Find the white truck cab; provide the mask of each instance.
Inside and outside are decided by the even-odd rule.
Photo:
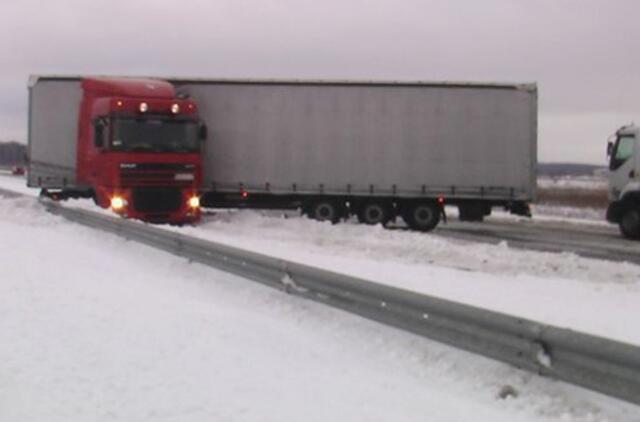
[[[632,125],[621,127],[615,134],[615,140],[608,142],[609,170],[609,198],[610,202],[607,212],[607,221],[619,224],[621,233],[626,237],[632,239],[640,239],[640,126]]]

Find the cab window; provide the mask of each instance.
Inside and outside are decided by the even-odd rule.
[[[635,142],[635,137],[631,135],[623,135],[618,137],[612,156],[611,155],[610,169],[614,170],[618,168],[632,156]]]

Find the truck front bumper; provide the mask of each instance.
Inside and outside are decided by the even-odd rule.
[[[199,206],[199,201],[195,201],[197,206],[193,206],[192,198],[197,197],[197,193],[190,189],[185,190],[172,188],[164,189],[127,188],[114,190],[108,189],[102,189],[102,195],[105,199],[98,202],[103,206],[126,218],[130,218],[158,224],[167,223],[173,224],[198,222],[202,213]]]

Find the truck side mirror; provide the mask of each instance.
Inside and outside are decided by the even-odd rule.
[[[208,129],[206,125],[207,124],[202,123],[199,127],[198,134],[199,139],[202,140],[206,140],[208,136]]]
[[[613,144],[610,140],[607,145],[607,157],[608,157],[612,154],[613,148]]]
[[[94,123],[94,145],[98,148],[102,148],[104,145],[104,133],[105,125],[103,121],[101,120],[96,120]]]

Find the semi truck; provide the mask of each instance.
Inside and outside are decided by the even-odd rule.
[[[199,191],[202,183],[201,140],[206,134],[206,129],[199,118],[196,105],[192,100],[179,97],[169,82],[151,79],[36,77],[31,79],[29,87],[29,112],[28,153],[29,159],[28,186],[41,188],[42,195],[55,199],[64,199],[72,197],[92,197],[99,206],[111,209],[122,216],[150,221],[179,223],[198,220],[200,214]]]
[[[458,206],[460,220],[480,221],[498,206],[518,215],[530,215],[529,203],[535,199],[537,135],[537,89],[535,84],[265,80],[169,78],[162,80],[148,79],[166,87],[165,111],[175,100],[181,110],[189,106],[195,111],[185,118],[198,129],[200,143],[189,141],[194,150],[188,153],[135,150],[119,151],[114,166],[120,171],[134,169],[142,176],[152,173],[147,161],[164,165],[189,162],[194,168],[193,182],[182,194],[182,200],[213,208],[299,209],[313,219],[335,222],[353,215],[363,224],[385,224],[399,216],[414,230],[431,231],[444,216],[444,205]],[[100,78],[64,77],[33,77],[31,87],[30,145],[32,166],[28,182],[34,186],[45,186],[46,175],[38,163],[52,163],[36,144],[46,144],[57,110],[35,104],[42,86],[54,85],[57,91],[47,94],[51,103],[78,102],[84,85],[106,83]],[[103,146],[94,152],[94,165],[110,156],[122,140],[114,126],[118,118],[102,111],[90,115],[71,113],[66,117],[68,126],[79,121],[91,139],[97,125],[102,125]],[[148,215],[140,214],[134,195],[143,195],[147,187],[137,186],[121,195],[122,186],[115,177],[111,183],[115,188],[102,193],[101,206],[109,205],[106,199],[115,191],[127,201],[120,214],[149,220]],[[64,195],[81,193],[95,197],[100,191],[68,173],[65,186],[54,186]],[[142,89],[133,96],[110,92],[111,101],[130,100],[134,122],[149,116],[137,109],[150,92]],[[155,133],[159,140],[149,139],[149,146],[164,145],[164,126]],[[66,129],[65,139],[72,139],[72,132]],[[163,208],[161,195],[153,199]],[[167,114],[161,121],[178,118]],[[174,185],[156,186],[165,191]]]
[[[610,201],[605,218],[610,222],[618,224],[621,232],[626,238],[640,240],[640,151],[638,143],[640,136],[640,127],[634,124],[621,127],[616,132],[613,139],[608,142],[607,151],[609,158],[609,190],[608,194]]]

